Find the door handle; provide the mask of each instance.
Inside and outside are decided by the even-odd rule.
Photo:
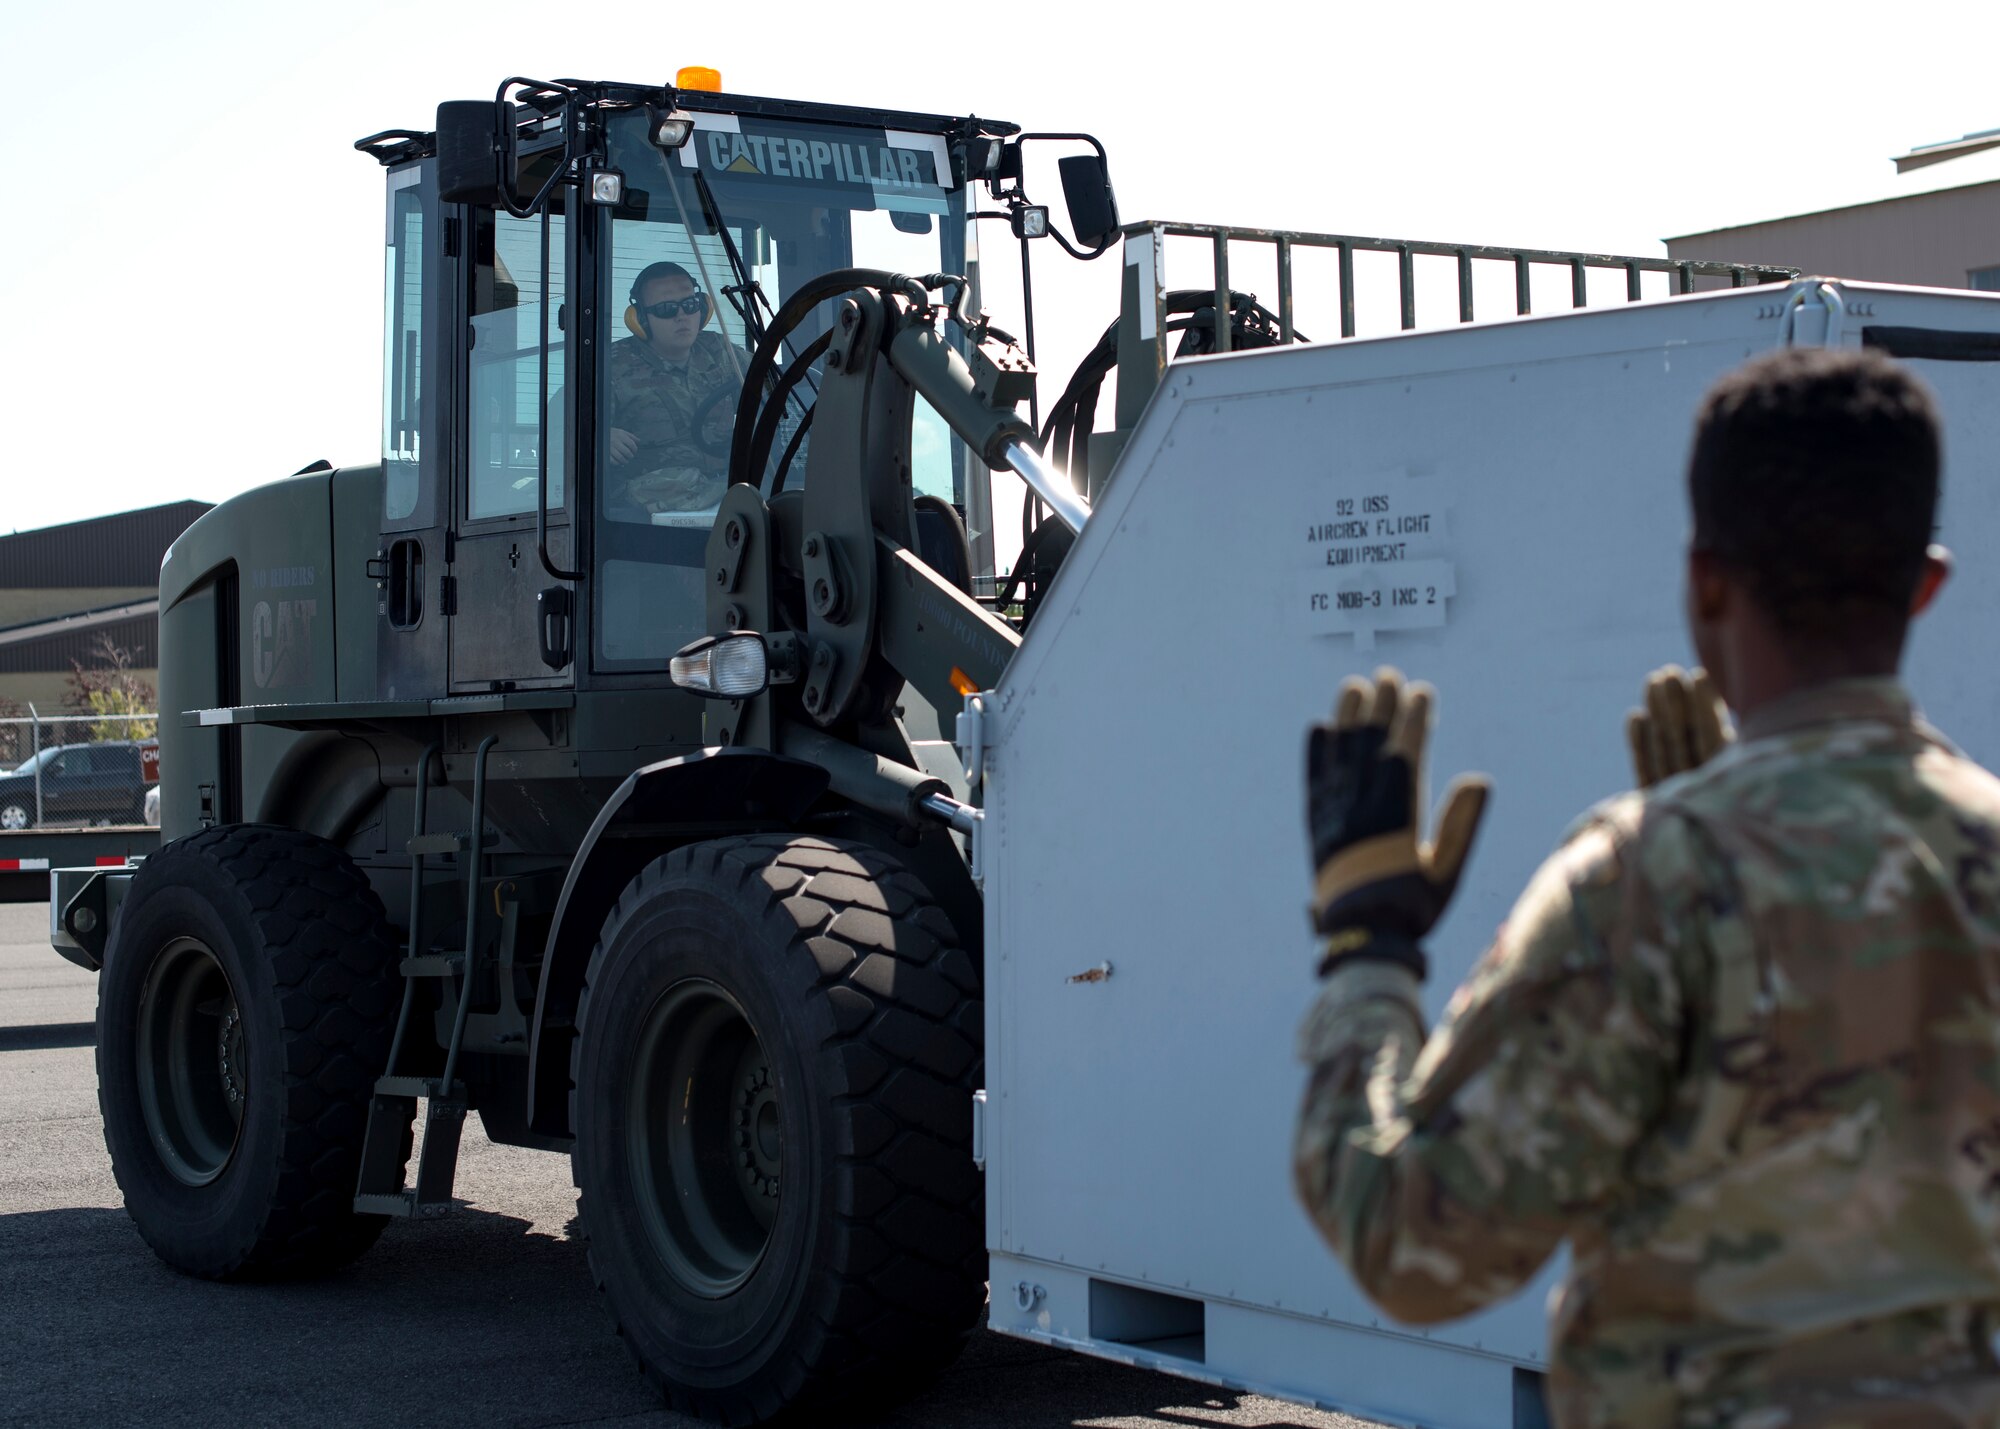
[[[570,664],[572,656],[573,614],[574,599],[572,589],[561,586],[553,586],[539,591],[536,598],[538,639],[540,656],[545,666],[553,670],[559,670]]]
[[[423,554],[421,541],[415,538],[402,538],[392,543],[383,562],[386,585],[386,611],[391,627],[398,630],[414,629],[422,619]],[[374,562],[370,562],[370,571],[373,575]]]

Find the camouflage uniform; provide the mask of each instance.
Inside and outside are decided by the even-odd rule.
[[[1394,1316],[1423,1323],[1462,1315],[1516,1291],[1566,1238],[1574,1259],[1551,1306],[1550,1407],[1562,1427],[2000,1425],[2000,1376],[1991,1349],[2000,1279],[2000,782],[1925,727],[1894,680],[1821,685],[1754,713],[1739,742],[1696,771],[1594,809],[1540,871],[1428,1040],[1411,973],[1379,960],[1337,967],[1300,1033],[1311,1076],[1294,1152],[1298,1187],[1314,1218],[1369,1294]]]
[[[631,460],[610,467],[613,503],[634,505],[648,512],[705,510],[717,506],[726,484],[727,457],[708,454],[692,440],[692,422],[698,408],[720,388],[729,387],[732,397],[711,410],[704,427],[711,440],[725,438],[734,419],[738,375],[725,338],[712,330],[700,332],[685,364],[670,363],[646,339],[631,335],[612,344],[608,364],[611,395],[610,427],[629,431],[640,445]]]

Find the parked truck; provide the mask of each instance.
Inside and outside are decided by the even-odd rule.
[[[1682,651],[1673,590],[1684,423],[1706,382],[1774,341],[1873,342],[1933,369],[1953,428],[1946,531],[1993,529],[2000,497],[1957,474],[1993,448],[1994,300],[1806,280],[1785,269],[1118,220],[1100,145],[1063,135],[1066,226],[1024,190],[1023,134],[1006,123],[731,96],[688,74],[673,88],[524,80],[360,144],[388,173],[384,450],[379,464],[308,472],[222,503],[176,541],[162,569],[163,838],[138,869],[60,871],[50,909],[57,949],[101,973],[97,1056],[108,1149],[138,1230],[169,1264],[211,1278],[316,1273],[360,1255],[390,1220],[444,1214],[467,1113],[494,1140],[569,1154],[594,1277],[637,1364],[676,1407],[727,1422],[891,1401],[946,1366],[982,1315],[1000,1332],[1398,1421],[1489,1427],[1536,1422],[1541,1306],[1529,1296],[1459,1326],[1418,1332],[1381,1320],[1327,1257],[1289,1195],[1290,1031],[1310,992],[1299,745],[1341,677],[1389,655],[1445,691],[1438,758],[1498,776],[1490,829],[1438,944],[1440,998],[1571,812],[1620,786],[1622,713],[1639,672]],[[634,502],[614,434],[616,344],[645,336],[637,278],[675,263],[739,360],[710,450],[728,477],[709,507]],[[983,216],[1121,265],[1122,311],[1036,428],[1033,363],[982,308],[974,236]],[[1918,638],[1917,674],[1977,753],[1997,736],[1990,678],[1963,660],[1996,577],[1971,575]],[[1418,261],[1454,263],[1465,327],[1354,340],[1354,254],[1393,254],[1408,328]],[[1498,263],[1525,314],[1537,265],[1657,285],[1681,295],[1553,316],[1474,323],[1475,268]],[[1324,343],[1298,344],[1292,254],[1329,249],[1341,276]],[[1021,557],[999,575],[991,473],[1009,468],[1030,487]],[[1229,282],[1243,244],[1273,250],[1279,289],[1267,306]],[[1214,261],[1198,288],[1166,284],[1168,240],[1202,242]],[[1116,413],[1096,432],[1098,394],[1115,372]]]
[[[123,867],[157,848],[157,741],[149,736],[143,739],[81,740],[63,744],[41,744],[9,768],[0,769],[0,902],[45,902],[50,896],[50,869],[68,866]],[[87,722],[66,716],[47,723],[57,729]]]

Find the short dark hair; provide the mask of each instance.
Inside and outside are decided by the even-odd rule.
[[[1785,348],[1754,359],[1720,380],[1708,393],[1698,415],[1688,474],[1696,550],[1710,553],[1737,574],[1783,635],[1811,643],[1901,636],[1932,535],[1938,502],[1941,443],[1936,407],[1926,386],[1906,368],[1873,350]]]
[[[688,282],[690,286],[698,290],[700,285],[685,268],[678,264],[667,261],[660,261],[649,265],[640,271],[632,283],[631,300],[636,303],[651,283],[668,278],[679,278]]]

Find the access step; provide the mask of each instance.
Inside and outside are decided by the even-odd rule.
[[[467,1110],[462,1083],[454,1082],[448,1096],[440,1078],[385,1076],[378,1079],[364,1141],[360,1183],[353,1202],[356,1213],[386,1215],[407,1219],[432,1218],[444,1215],[450,1208],[455,1165]],[[403,1131],[418,1099],[425,1100],[427,1112],[413,1186],[404,1186],[401,1163]]]
[[[449,1202],[427,1204],[419,1202],[416,1192],[407,1190],[396,1194],[357,1194],[354,1199],[354,1209],[357,1214],[381,1215],[401,1219],[434,1219],[445,1215],[449,1209]]]
[[[412,837],[406,844],[406,852],[413,856],[426,856],[460,852],[468,847],[469,838],[468,834],[447,832],[423,834]]]
[[[374,1092],[376,1096],[464,1102],[464,1087],[462,1082],[455,1082],[450,1089],[446,1089],[439,1078],[399,1076],[384,1076],[377,1079]]]

